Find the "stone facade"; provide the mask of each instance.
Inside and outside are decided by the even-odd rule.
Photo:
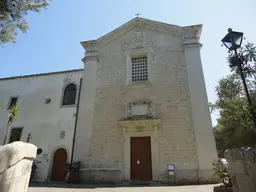
[[[224,154],[226,159],[227,159],[228,165],[228,170],[232,180],[233,192],[255,192],[256,190],[256,149],[252,148],[243,148],[239,149],[230,149],[226,150]]]
[[[215,143],[212,130],[207,98],[201,64],[200,51],[201,44],[198,42],[202,25],[183,27],[169,25],[140,18],[136,18],[97,40],[81,42],[86,51],[83,61],[85,62],[84,78],[89,78],[82,87],[87,93],[83,91],[81,99],[86,99],[84,104],[81,103],[79,114],[75,152],[77,160],[82,159],[85,165],[83,171],[84,179],[100,181],[118,181],[130,180],[130,137],[151,136],[152,167],[154,181],[168,182],[167,164],[171,163],[176,165],[176,182],[185,183],[213,182],[212,163],[217,157]],[[148,61],[148,81],[134,84],[131,80],[131,69],[130,64],[132,55],[146,54]],[[129,103],[144,102],[150,101],[150,115],[146,114],[143,120],[127,119],[127,112],[129,115]],[[86,130],[91,132],[85,141],[82,136]],[[81,144],[85,145],[85,150],[79,152]]]

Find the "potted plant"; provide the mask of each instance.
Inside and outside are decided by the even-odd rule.
[[[232,185],[231,178],[228,172],[228,166],[225,159],[218,159],[217,161],[213,163],[213,169],[215,173],[215,175],[219,177],[222,183],[222,185],[214,187],[214,192],[232,192]]]
[[[30,179],[30,183],[33,179],[34,181],[35,174],[37,170],[39,162],[40,164],[41,162],[42,161],[33,160],[31,171]]]
[[[67,176],[67,180],[72,183],[79,183],[80,181],[80,173],[81,165],[81,161],[75,161],[71,163],[67,163],[67,170],[68,172]]]

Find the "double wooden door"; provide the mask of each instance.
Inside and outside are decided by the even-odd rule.
[[[131,137],[131,180],[144,181],[148,181],[152,180],[152,167],[151,148],[151,138],[149,137]]]

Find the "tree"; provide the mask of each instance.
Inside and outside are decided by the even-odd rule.
[[[28,29],[28,21],[24,17],[29,11],[38,12],[43,8],[46,8],[49,4],[50,3],[46,0],[1,0],[0,3],[0,45],[2,45],[8,42],[14,42],[16,41],[17,33],[18,30],[25,33]]]
[[[214,131],[218,152],[222,156],[225,149],[246,146],[252,146],[256,143],[254,137],[255,135],[252,126],[251,116],[248,104],[246,99],[243,93],[243,89],[241,81],[237,74],[234,73],[221,79],[216,89],[217,94],[218,98],[214,103],[210,103],[211,110],[218,110],[220,114],[220,117],[217,121],[217,125],[214,129]]]
[[[217,125],[214,129],[215,138],[219,156],[223,156],[224,149],[231,148],[247,146],[254,146],[256,143],[256,135],[253,129],[252,119],[246,96],[244,90],[240,76],[239,72],[237,69],[237,58],[231,53],[229,53],[228,58],[229,65],[231,70],[231,74],[219,80],[219,82],[216,88],[217,99],[214,103],[210,103],[210,107],[212,111],[218,110],[220,114],[220,117],[217,121]],[[252,43],[248,43],[242,47],[238,51],[239,59],[242,63],[243,70],[251,97],[253,102],[254,108],[256,103],[256,88],[255,90],[256,80],[255,61],[256,49]]]
[[[11,124],[15,121],[16,117],[20,116],[19,115],[18,110],[19,112],[19,108],[16,106],[12,106],[10,110],[9,111],[8,119],[7,124],[7,128],[3,144],[4,145],[7,139],[7,135],[8,136],[11,129]]]

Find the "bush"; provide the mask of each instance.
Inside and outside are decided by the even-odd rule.
[[[81,161],[76,161],[72,163],[67,163],[67,170],[70,172],[75,172],[76,173],[80,171],[81,167]]]
[[[80,181],[80,173],[81,165],[81,161],[76,161],[74,162],[65,164],[67,165],[67,170],[68,172],[67,177],[69,178],[68,180],[72,183],[79,183]]]
[[[224,162],[220,159],[217,160],[217,161],[213,163],[213,169],[215,173],[215,175],[217,175],[221,180],[221,181],[225,187],[232,187],[231,178],[228,172],[228,165],[223,163]]]
[[[35,174],[37,170],[39,162],[40,164],[41,162],[42,161],[33,160],[31,172],[30,181],[31,181],[35,178]]]

